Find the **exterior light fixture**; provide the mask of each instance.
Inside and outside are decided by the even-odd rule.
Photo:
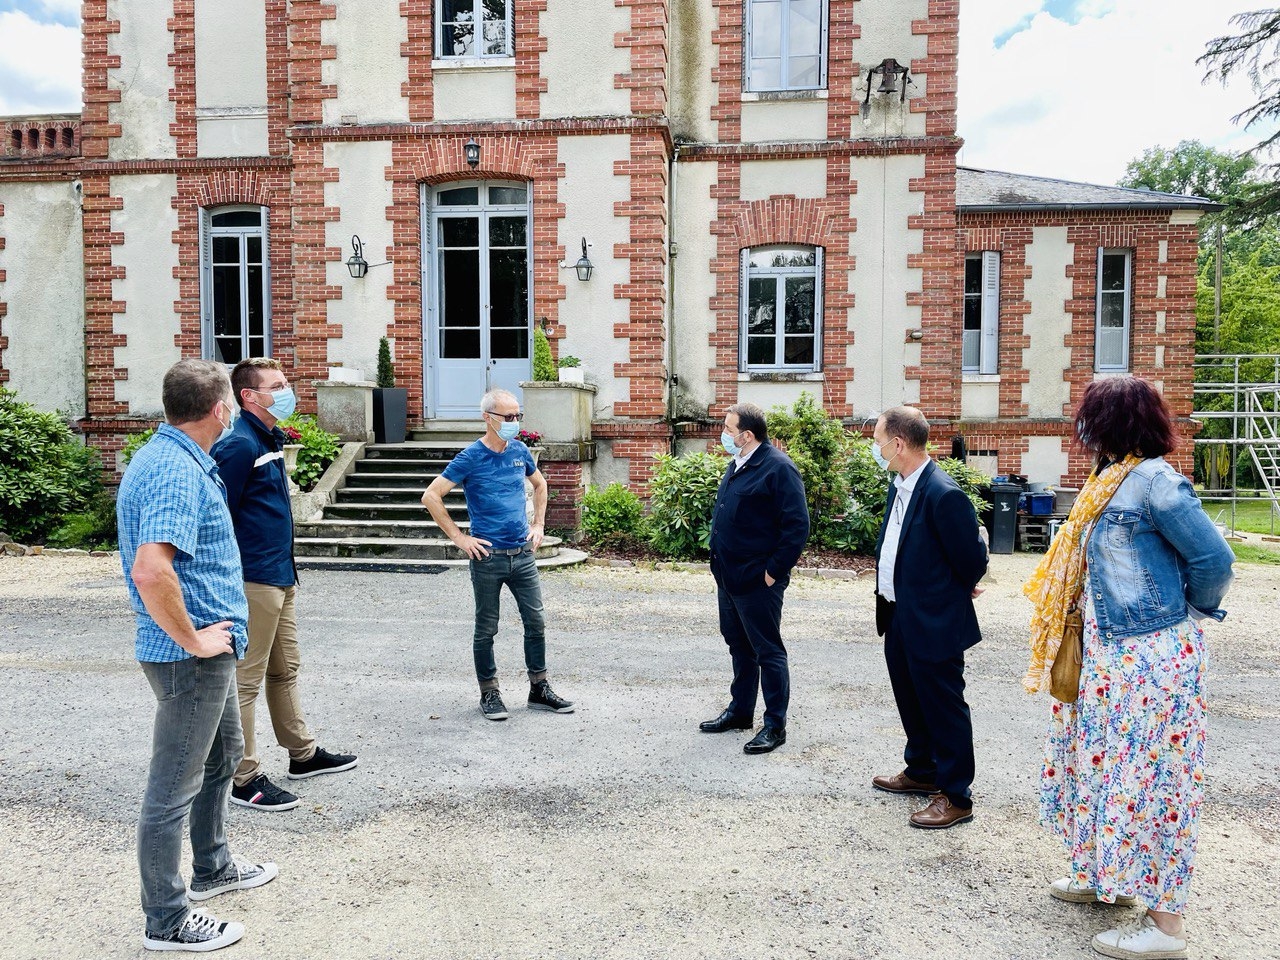
[[[869,69],[866,80],[866,93],[859,112],[864,118],[868,116],[871,108],[872,84],[875,76],[879,74],[881,78],[880,86],[874,90],[876,96],[887,97],[899,92],[899,102],[905,103],[910,69],[908,65],[899,63],[895,58],[886,58],[880,64]],[[900,90],[898,85],[899,77],[901,81]]]
[[[479,165],[481,153],[480,145],[474,138],[470,138],[464,146],[464,153],[466,161],[470,167],[475,168]]]
[[[587,250],[588,244],[584,236],[581,241],[582,247],[582,255],[575,265],[578,279],[583,282],[589,281],[594,268],[592,263],[587,256]]]
[[[345,262],[353,279],[363,279],[371,267],[387,265],[392,261],[386,261],[375,264],[370,264],[363,258],[363,245],[358,235],[353,235],[351,242],[353,252],[351,257]]]

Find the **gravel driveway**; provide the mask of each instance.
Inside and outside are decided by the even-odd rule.
[[[288,813],[231,810],[231,838],[239,856],[277,861],[281,877],[265,888],[221,897],[209,906],[249,928],[228,958],[804,958],[943,957],[957,959],[1090,957],[1089,938],[1117,918],[1113,909],[1064,905],[1046,897],[1045,884],[1066,871],[1062,849],[1036,823],[1038,765],[1048,702],[1021,693],[1027,607],[1018,590],[1036,557],[996,557],[979,609],[986,640],[969,655],[968,680],[978,742],[975,822],[943,833],[907,829],[906,816],[919,802],[874,792],[868,779],[900,768],[902,738],[872,620],[871,581],[795,581],[783,616],[793,669],[789,744],[770,756],[745,757],[740,746],[750,734],[701,735],[695,727],[727,702],[728,653],[715,630],[714,584],[706,573],[578,568],[546,575],[551,679],[581,709],[568,717],[516,709],[505,724],[480,717],[470,655],[470,596],[467,575],[306,573],[300,599],[304,704],[322,745],[360,753],[356,772],[299,783],[303,805]],[[149,748],[153,700],[132,655],[132,621],[115,559],[33,557],[0,560],[0,730],[0,889],[0,958],[143,957],[133,836]],[[1280,957],[1276,745],[1280,740],[1280,567],[1240,566],[1226,624],[1211,628],[1209,785],[1188,924],[1194,958]],[[509,707],[523,700],[523,672],[514,609],[506,609],[497,652]],[[265,772],[280,780],[287,762],[260,709]]]

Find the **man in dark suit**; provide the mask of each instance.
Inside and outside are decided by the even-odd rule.
[[[929,795],[930,805],[910,815],[912,827],[942,829],[973,819],[970,788],[975,772],[971,718],[964,696],[964,651],[981,640],[973,599],[982,591],[976,586],[986,572],[988,557],[972,504],[955,482],[934,464],[927,453],[928,423],[918,409],[897,406],[880,417],[875,428],[873,454],[882,467],[895,471],[877,547],[876,621],[878,633],[885,638],[885,655],[893,691],[907,739],[904,770],[898,774],[872,778],[874,787],[893,793]]]
[[[743,749],[747,754],[768,753],[786,742],[786,718],[789,700],[789,665],[780,630],[784,594],[791,572],[803,549],[809,533],[809,518],[804,487],[797,468],[787,455],[769,443],[764,412],[754,404],[741,403],[728,409],[720,442],[733,458],[718,489],[710,538],[711,568],[717,583],[720,630],[730,650],[734,673],[729,706],[715,719],[700,724],[701,731],[711,733],[753,728],[758,687],[765,701],[764,727]]]

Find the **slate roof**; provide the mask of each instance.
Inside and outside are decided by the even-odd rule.
[[[1048,178],[963,167],[958,167],[956,200],[959,211],[1042,210],[1189,209],[1208,213],[1223,209],[1222,205],[1203,198],[1136,189],[1088,184]]]

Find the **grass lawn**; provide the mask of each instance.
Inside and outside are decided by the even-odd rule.
[[[1280,550],[1272,549],[1268,546],[1240,543],[1232,543],[1231,548],[1240,562],[1273,565],[1280,565]]]
[[[1280,535],[1280,516],[1273,521],[1273,511],[1269,498],[1268,499],[1236,502],[1235,527],[1239,530],[1254,533]],[[1231,524],[1231,505],[1230,501],[1205,499],[1201,501],[1206,512],[1213,521]]]

